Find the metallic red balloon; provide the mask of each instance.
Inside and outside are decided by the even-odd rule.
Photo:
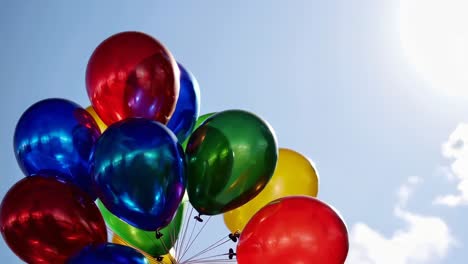
[[[341,217],[328,205],[312,197],[300,196],[291,196],[279,199],[270,203],[254,215],[243,230],[237,248],[237,259],[239,264],[255,263],[260,264],[280,263],[287,264],[310,263],[333,264],[343,264],[347,257],[349,246],[347,229]]]
[[[88,245],[107,242],[107,232],[105,224],[99,210],[92,199],[85,193],[74,185],[62,182],[50,177],[36,176],[34,177],[27,177],[16,183],[6,194],[0,206],[0,230],[4,239],[13,252],[27,263],[62,263]]]
[[[101,119],[108,125],[130,117],[142,117],[166,124],[174,112],[179,94],[179,81],[180,73],[177,63],[168,49],[157,40],[150,36],[139,32],[123,32],[112,36],[104,41],[96,48],[88,62],[86,73],[86,80],[87,92],[93,107]]]

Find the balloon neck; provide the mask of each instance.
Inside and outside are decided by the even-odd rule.
[[[229,234],[229,238],[234,242],[237,242],[239,237],[240,237],[240,233],[237,231],[234,233]]]
[[[236,254],[232,248],[229,249],[229,255],[228,253],[229,259],[233,259]]]
[[[159,228],[158,228],[155,233],[155,236],[157,239],[161,239],[163,236],[163,234],[161,233]]]
[[[205,221],[201,218],[201,214],[199,214],[199,215],[194,217],[194,219],[198,221],[198,222],[202,222]]]

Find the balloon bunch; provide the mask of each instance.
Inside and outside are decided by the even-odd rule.
[[[253,113],[242,110],[226,110],[199,116],[200,97],[199,86],[193,74],[176,61],[170,51],[155,38],[141,32],[122,32],[110,37],[97,46],[88,63],[86,73],[86,86],[91,105],[86,109],[69,100],[53,98],[40,101],[28,108],[19,119],[14,136],[14,150],[19,165],[26,176],[12,187],[3,198],[0,209],[0,230],[4,239],[15,254],[28,263],[191,263],[215,263],[237,262],[242,264],[255,263],[344,263],[348,250],[348,238],[346,226],[336,210],[316,198],[318,191],[318,176],[312,162],[298,152],[279,147],[273,130],[267,122]],[[223,215],[226,224],[232,233],[200,252],[184,259],[185,255],[213,215]],[[230,241],[238,242],[236,250],[232,248],[225,254],[207,257],[202,255]],[[205,222],[196,235],[193,228],[187,241],[188,227],[194,211],[193,224]]]

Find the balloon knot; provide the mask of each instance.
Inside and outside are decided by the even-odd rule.
[[[156,229],[156,234],[155,235],[157,239],[159,239],[164,236],[163,235],[160,231],[159,228],[157,231]]]
[[[236,231],[236,233],[232,234],[234,233],[229,234],[229,238],[234,242],[237,242],[238,241],[239,235],[237,233]]]
[[[232,248],[230,248],[229,251],[229,259],[233,259],[234,256],[236,256],[236,254]]]
[[[196,216],[193,218],[199,222],[203,222],[203,218],[202,220],[201,215],[197,215],[199,216]]]

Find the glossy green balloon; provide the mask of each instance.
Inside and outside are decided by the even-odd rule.
[[[242,110],[228,110],[216,114],[209,118],[197,129],[192,134],[186,149],[187,173],[187,189],[190,202],[199,213],[205,215],[214,215],[226,212],[241,206],[257,195],[265,186],[272,176],[276,166],[278,157],[278,150],[276,138],[274,132],[267,122],[253,114]]]
[[[146,231],[136,228],[126,223],[106,209],[106,208],[99,199],[97,204],[107,225],[111,228],[112,231],[124,240],[128,244],[154,257],[161,256],[167,254],[174,245],[177,240],[181,228],[183,215],[186,204],[186,202],[181,203],[173,219],[169,225],[159,231],[164,235],[159,239],[156,238],[156,232]]]
[[[192,133],[206,120],[210,117],[214,115],[216,113],[210,113],[206,114],[199,116],[194,127],[192,131]],[[189,139],[188,137],[182,144],[183,149],[185,150],[187,146]]]

